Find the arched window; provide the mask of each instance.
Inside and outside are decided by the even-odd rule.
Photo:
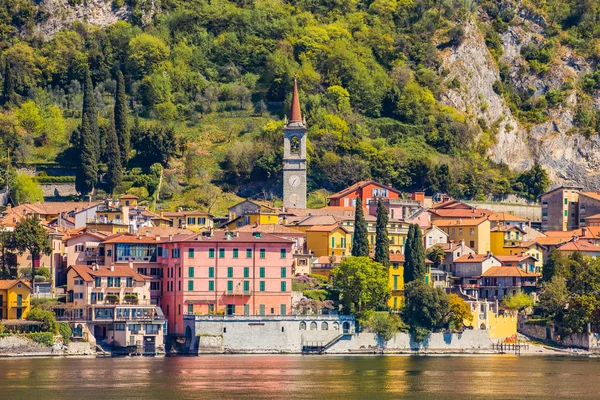
[[[292,136],[290,140],[290,152],[293,153],[299,153],[300,151],[300,141],[298,137],[296,136]]]
[[[306,324],[305,322],[301,322],[299,326],[299,330],[306,330]]]
[[[343,332],[345,333],[349,333],[350,329],[350,323],[346,321],[346,322],[343,323]]]
[[[326,322],[322,322],[321,326],[321,330],[328,330],[328,323]]]
[[[486,330],[486,326],[483,322],[480,326],[480,330]]]
[[[313,321],[314,322],[311,322],[310,326],[310,330],[317,330],[317,323]]]
[[[334,322],[333,325],[333,330],[339,330],[339,324],[338,322]]]

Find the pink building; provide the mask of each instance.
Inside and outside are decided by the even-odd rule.
[[[163,289],[160,305],[168,321],[170,333],[183,334],[183,318],[184,314],[271,315],[291,315],[293,247],[295,242],[269,234],[257,232],[233,232],[215,231],[212,236],[197,234],[162,243],[162,251],[157,260],[163,264]]]

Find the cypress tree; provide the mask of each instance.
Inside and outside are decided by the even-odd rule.
[[[368,257],[370,252],[369,250],[368,237],[368,233],[363,210],[361,198],[357,197],[355,212],[354,231],[352,246],[352,256],[359,257],[363,256]]]
[[[388,221],[388,212],[380,198],[378,202],[377,211],[376,236],[375,257],[375,261],[376,261],[387,267],[390,267],[389,243],[387,227]]]
[[[94,93],[94,89],[89,68],[86,68],[84,84],[84,91],[82,115],[87,115],[89,125],[92,139],[93,139],[93,152],[96,162],[99,162],[100,152],[100,132],[98,122],[98,115]],[[83,126],[83,119],[82,124]]]
[[[5,62],[5,67],[3,79],[3,88],[1,102],[2,100],[2,105],[6,105],[10,103],[12,99],[13,95],[14,85],[11,74],[10,61],[9,63],[8,58]]]
[[[416,224],[411,224],[409,228],[408,236],[405,248],[404,278],[405,284],[406,284],[416,280],[419,281],[423,281],[426,273],[425,256],[425,251],[420,227]]]
[[[127,110],[124,78],[120,69],[117,73],[117,83],[116,96],[114,108],[114,117],[116,133],[120,150],[121,164],[124,168],[127,165],[130,148],[130,134],[127,123]]]
[[[79,149],[80,163],[77,171],[76,180],[76,190],[83,195],[86,195],[92,192],[97,181],[97,164],[95,151],[96,141],[93,136],[89,119],[88,114],[83,113],[82,120],[82,124],[80,128],[80,145]]]
[[[109,116],[110,123],[107,129],[106,142],[107,169],[106,180],[108,187],[108,193],[112,196],[116,188],[118,188],[122,183],[123,174],[121,160],[121,155],[119,150],[117,134],[115,128],[115,119],[113,114]]]

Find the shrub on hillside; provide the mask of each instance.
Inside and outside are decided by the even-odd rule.
[[[40,308],[33,308],[27,315],[26,320],[30,321],[34,321],[43,322],[40,328],[42,332],[48,332],[54,334],[57,332],[57,322],[55,316],[55,314],[51,311],[44,310]]]

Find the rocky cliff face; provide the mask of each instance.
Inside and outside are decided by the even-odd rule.
[[[64,27],[68,26],[76,21],[104,27],[108,26],[120,20],[128,20],[131,16],[131,10],[129,6],[125,5],[119,8],[114,8],[112,0],[90,0],[82,1],[81,4],[72,4],[67,0],[41,0],[37,6],[42,8],[48,17],[43,22],[36,25],[34,33],[49,38]],[[153,0],[150,4],[149,11],[142,16],[142,21],[147,24],[151,19],[157,7]]]
[[[548,111],[549,117],[546,122],[535,124],[520,123],[511,112],[503,97],[494,92],[492,85],[500,78],[497,65],[486,46],[484,36],[475,23],[471,21],[465,25],[465,39],[458,47],[444,50],[444,67],[450,71],[447,80],[458,78],[461,83],[460,88],[448,90],[441,101],[467,114],[474,122],[481,118],[496,129],[496,141],[489,151],[490,157],[497,162],[504,162],[513,169],[524,170],[537,161],[546,168],[554,186],[562,184],[579,184],[590,189],[600,188],[600,140],[597,136],[589,139],[573,132],[573,121],[578,99],[575,89],[568,91],[563,104]],[[551,89],[560,89],[566,81],[575,83],[592,68],[586,61],[579,58],[569,48],[562,46],[557,49],[559,56],[544,75],[539,75],[532,72],[521,54],[521,48],[532,41],[537,47],[541,42],[543,19],[522,9],[518,12],[517,22],[502,35],[503,54],[500,61],[510,66],[509,80],[512,86],[520,91],[529,91],[535,98],[544,95]],[[598,95],[594,100],[596,104],[600,103]]]

